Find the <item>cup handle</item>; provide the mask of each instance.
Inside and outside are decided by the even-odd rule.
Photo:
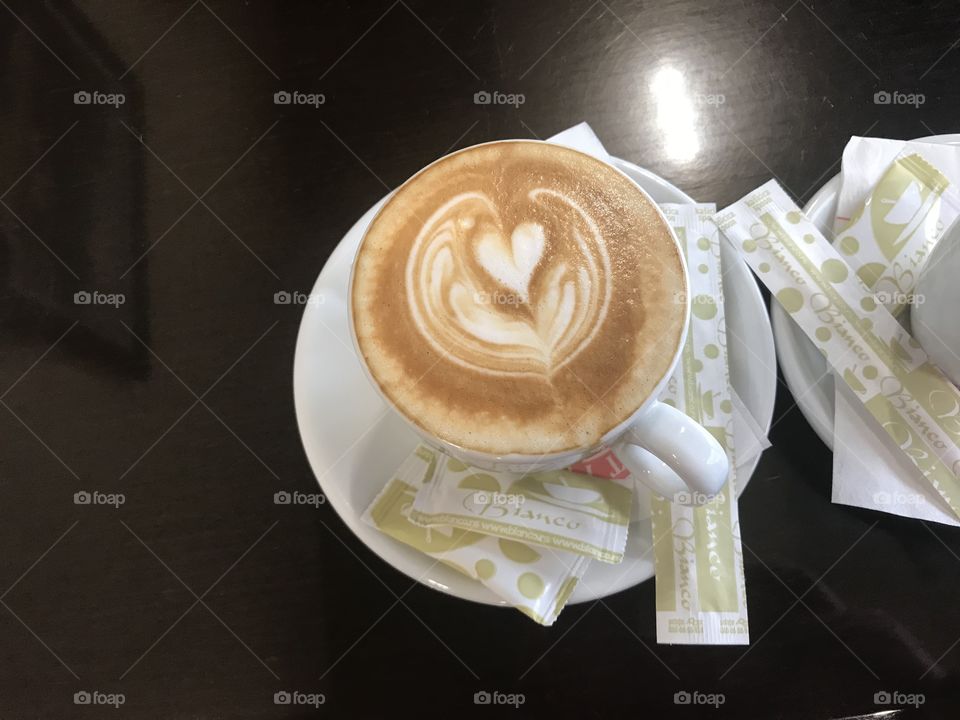
[[[664,498],[683,504],[700,504],[720,491],[727,479],[729,471],[729,460],[722,446],[705,428],[674,407],[655,400],[627,430],[621,439],[618,455],[638,479]]]

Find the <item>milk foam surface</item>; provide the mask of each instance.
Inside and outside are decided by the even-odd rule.
[[[409,419],[436,436],[460,446],[497,455],[511,453],[538,454],[590,446],[639,407],[668,369],[682,337],[686,284],[678,251],[663,217],[629,179],[593,157],[543,142],[493,142],[450,155],[415,175],[389,199],[368,230],[356,259],[351,301],[357,342],[373,377],[387,396]]]

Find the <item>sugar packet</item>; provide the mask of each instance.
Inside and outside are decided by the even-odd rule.
[[[841,183],[837,198],[836,213],[830,229],[836,230],[847,226],[884,174],[898,157],[916,153],[935,166],[953,185],[960,185],[960,146],[920,140],[909,141],[885,138],[852,136],[844,148],[841,169]]]
[[[944,174],[913,149],[907,147],[889,166],[858,209],[847,223],[838,226],[836,246],[857,275],[883,305],[896,316],[912,303],[919,300],[914,294],[919,276],[929,254],[945,231],[960,216],[960,193]]]
[[[363,521],[393,538],[430,556],[467,576],[479,581],[494,593],[541,625],[551,626],[563,608],[589,564],[589,558],[559,550],[543,550],[512,539],[494,537],[453,527],[436,526],[425,528],[410,522],[409,513],[418,489],[433,479],[446,456],[421,444],[400,466],[394,476],[362,515]]]
[[[420,486],[410,512],[410,520],[426,527],[447,526],[570,552],[614,564],[622,561],[632,506],[633,484],[632,479],[598,478],[565,470],[535,472],[523,474],[487,471],[469,466],[456,459],[441,455],[434,478]]]
[[[749,644],[745,583],[736,496],[736,463],[732,393],[729,377],[720,247],[717,228],[712,219],[716,207],[711,204],[663,204],[661,208],[676,233],[687,260],[692,311],[690,325],[680,362],[660,399],[680,409],[711,432],[728,453],[731,469],[726,483],[718,495],[705,504],[701,498],[652,498],[652,517],[656,579],[657,642],[662,643],[695,644]]]
[[[855,274],[837,249],[832,246],[775,181],[770,181],[715,216],[718,226],[780,303],[812,341],[893,444],[914,465],[959,517],[960,513],[960,393],[929,360],[920,346]]]

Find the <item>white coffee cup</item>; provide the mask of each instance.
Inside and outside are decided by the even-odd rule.
[[[911,328],[914,336],[931,359],[955,385],[960,386],[960,224],[954,224],[940,240],[928,259],[918,280],[917,289],[911,309]]]
[[[456,445],[430,433],[410,418],[383,393],[366,363],[359,345],[350,305],[350,325],[355,351],[371,383],[385,401],[430,445],[470,465],[491,470],[522,473],[564,468],[597,453],[604,448],[612,448],[638,479],[666,499],[697,504],[718,493],[728,478],[729,462],[723,447],[707,430],[679,410],[657,400],[677,365],[686,337],[691,311],[689,293],[684,293],[684,328],[669,366],[647,399],[622,422],[609,431],[595,444],[554,453],[530,455],[521,454],[495,455]],[[670,233],[682,263],[685,285],[689,288],[688,270],[679,241],[671,229]],[[659,213],[657,205],[633,179],[614,167],[616,172],[626,177]],[[355,262],[351,272],[350,295],[353,294]],[[664,216],[660,213],[665,225],[670,227]]]

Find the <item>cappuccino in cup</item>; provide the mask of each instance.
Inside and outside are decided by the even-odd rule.
[[[356,259],[352,291],[353,323],[362,357],[383,393],[408,418],[436,437],[490,454],[544,454],[593,444],[637,409],[669,369],[684,329],[686,281],[679,252],[661,213],[625,175],[589,155],[548,143],[515,141],[485,144],[447,156],[414,176],[389,199],[368,230]]]
[[[440,159],[412,177],[387,200],[367,230],[355,260],[351,285],[351,325],[362,362],[382,395],[426,437],[480,456],[539,456],[595,448],[653,397],[673,368],[683,339],[689,310],[685,266],[673,233],[652,200],[626,175],[594,157],[564,147],[536,141],[500,141],[472,147]]]

